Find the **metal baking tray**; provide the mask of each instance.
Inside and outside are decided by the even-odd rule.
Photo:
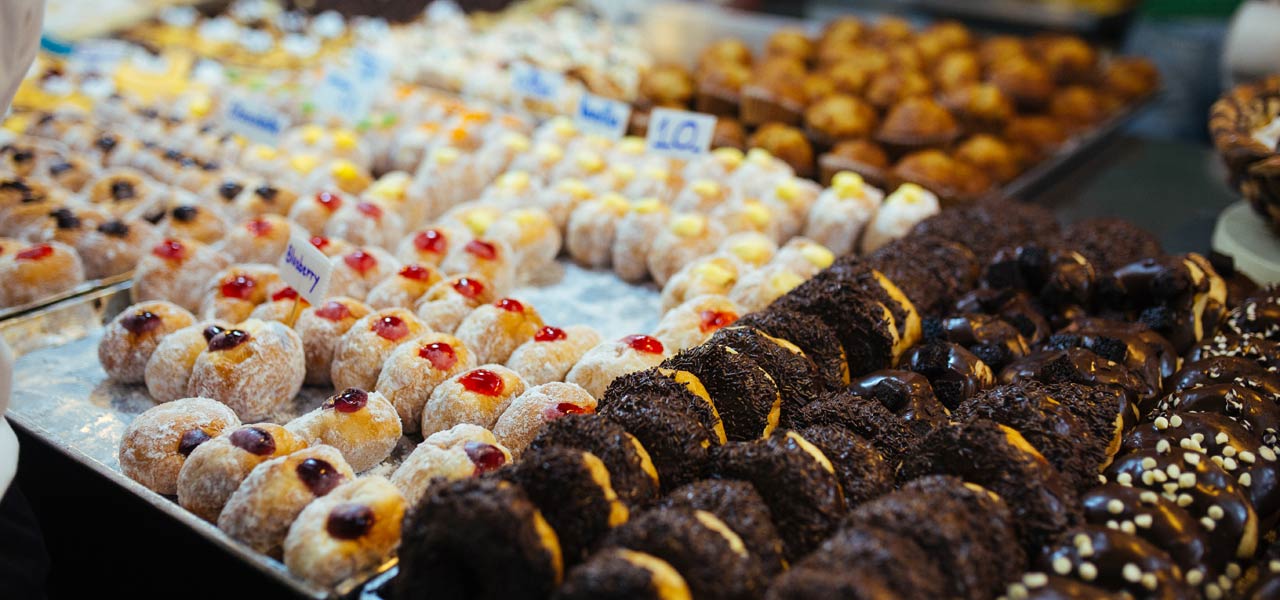
[[[77,296],[112,286],[128,280],[132,278],[132,271],[118,275],[101,279],[85,281],[65,291],[42,298],[30,303],[11,307],[0,308],[0,321],[4,321]]]
[[[135,416],[155,405],[141,385],[124,386],[108,382],[97,360],[97,348],[103,324],[130,306],[131,281],[123,281],[0,322],[0,336],[15,350],[14,394],[7,416],[16,427],[48,444],[67,457],[146,501],[157,512],[184,524],[227,553],[303,597],[319,599],[355,598],[370,577],[385,583],[393,574],[394,560],[382,565],[373,573],[344,582],[332,589],[318,587],[290,574],[280,561],[261,555],[227,536],[218,528],[181,508],[173,499],[153,492],[121,474],[116,452],[125,429]],[[547,270],[536,284],[519,288],[510,295],[534,306],[547,323],[558,325],[586,324],[595,327],[607,340],[633,333],[653,331],[660,312],[660,295],[655,285],[632,286],[609,272],[586,270],[564,261]],[[316,407],[332,390],[305,387],[289,408],[276,416],[280,422]],[[405,437],[389,460],[367,472],[389,475],[419,440]]]

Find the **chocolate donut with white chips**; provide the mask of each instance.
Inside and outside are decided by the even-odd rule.
[[[1163,550],[1137,536],[1100,526],[1086,525],[1063,532],[1056,542],[1046,547],[1036,563],[1041,569],[1065,577],[1073,577],[1095,586],[1112,591],[1128,593],[1133,597],[1145,599],[1175,599],[1194,598],[1195,594],[1185,582],[1181,569]]]
[[[1236,356],[1214,356],[1184,364],[1180,370],[1166,382],[1165,390],[1170,392],[1216,384],[1232,384],[1252,389],[1280,404],[1280,376],[1254,361]]]

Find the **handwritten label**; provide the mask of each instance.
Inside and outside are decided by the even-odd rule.
[[[575,115],[575,119],[580,129],[615,139],[620,138],[625,135],[629,123],[631,108],[629,104],[589,93],[584,92],[579,102]]]
[[[707,152],[714,134],[716,119],[713,115],[663,108],[654,108],[650,114],[646,143],[649,151],[679,158],[691,158]]]
[[[311,244],[308,238],[298,234],[293,234],[277,265],[282,280],[313,305],[318,305],[323,302],[328,292],[332,264],[326,256]]]
[[[255,102],[242,98],[233,98],[224,110],[224,119],[229,129],[259,143],[274,145],[282,133],[289,127],[290,121],[288,116],[267,106],[260,102]]]
[[[561,73],[539,69],[527,63],[517,62],[512,65],[511,73],[513,90],[516,95],[526,98],[550,102],[558,101],[564,87],[564,78]]]

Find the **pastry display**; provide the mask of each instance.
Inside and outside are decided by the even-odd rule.
[[[300,416],[286,424],[286,429],[313,446],[325,445],[338,449],[352,468],[362,472],[380,463],[390,455],[402,433],[399,416],[394,406],[382,394],[349,388],[326,399],[319,408]]]
[[[196,357],[188,385],[188,395],[208,397],[224,403],[243,419],[255,422],[270,418],[276,410],[291,401],[301,388],[306,372],[301,339],[293,330],[278,322],[250,319],[209,337],[205,350]]]
[[[369,313],[357,321],[342,335],[334,349],[330,372],[330,378],[336,388],[374,389],[386,359],[399,345],[431,330],[412,313],[402,308],[393,308]]]
[[[235,413],[222,403],[206,398],[193,397],[173,401],[152,408],[138,416],[125,431],[119,450],[120,466],[125,475],[157,493],[171,495],[176,494],[181,470],[186,460],[199,446],[219,436],[222,432],[239,426],[240,422]]]
[[[105,329],[102,341],[98,347],[98,358],[109,379],[121,383],[139,383],[143,381],[148,362],[165,337],[192,324],[195,318],[188,312],[168,302],[145,302],[130,307],[118,315]]]
[[[341,485],[328,494],[307,505],[290,527],[283,545],[284,562],[291,572],[320,585],[331,585],[379,566],[393,555],[400,542],[402,521],[407,504],[400,492],[385,477],[369,476]]]
[[[178,475],[177,484],[178,501],[181,506],[207,521],[215,523],[231,496],[254,468],[265,461],[287,455],[307,447],[308,443],[277,424],[260,423],[224,429],[223,433],[198,446],[188,454]]]

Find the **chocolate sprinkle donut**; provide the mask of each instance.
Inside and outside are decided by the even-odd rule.
[[[1081,220],[1066,227],[1062,235],[1062,240],[1083,255],[1101,271],[1108,272],[1141,259],[1161,256],[1163,251],[1157,238],[1146,230],[1125,219],[1101,217]]]
[[[667,491],[701,478],[706,464],[708,447],[712,445],[715,434],[696,418],[692,412],[681,408],[678,404],[665,402],[661,398],[635,394],[628,394],[598,406],[598,414],[615,422],[637,439],[648,453],[658,473],[661,489]]]
[[[900,370],[882,370],[868,374],[853,381],[848,388],[853,395],[876,400],[906,423],[915,434],[922,436],[948,420],[949,412],[936,398],[931,385],[926,377],[912,371]]]
[[[1060,227],[1052,213],[1046,208],[1032,204],[1000,199],[984,201],[961,207],[952,207],[917,224],[907,236],[934,235],[960,243],[970,248],[980,261],[985,264],[999,249],[1035,240],[1053,239],[1059,232]]]
[[[910,299],[922,316],[945,313],[953,302],[976,285],[980,270],[980,261],[967,246],[935,236],[921,236],[909,235],[897,239],[865,257],[867,264],[885,275]]]
[[[724,427],[719,413],[698,376],[686,371],[651,368],[620,376],[610,383],[600,401],[601,407],[626,396],[636,395],[642,398],[660,398],[659,402],[690,414],[709,430],[713,432],[712,443],[717,444],[725,442]]]
[[[856,396],[846,391],[827,393],[804,408],[792,420],[789,426],[798,429],[819,425],[838,425],[868,440],[879,450],[889,463],[892,470],[896,473],[904,460],[916,451],[921,438],[909,428],[905,422],[892,413],[877,401]]]
[[[569,414],[546,423],[528,447],[527,452],[537,452],[543,449],[555,447],[572,448],[590,452],[600,459],[608,469],[612,486],[620,499],[633,509],[645,506],[657,498],[659,484],[657,472],[646,449],[639,441],[615,421],[593,414]]]
[[[847,385],[850,379],[849,370],[843,347],[833,329],[829,327],[818,317],[789,310],[772,309],[744,315],[734,325],[754,328],[776,338],[787,340],[799,348],[817,365],[819,373],[827,386],[836,387]]]
[[[846,283],[829,277],[814,277],[773,302],[766,310],[791,310],[818,317],[835,331],[843,347],[851,376],[857,376],[891,366],[894,358],[893,351],[898,339],[891,312],[886,306]]]
[[[705,343],[683,351],[661,362],[662,368],[686,371],[696,375],[705,387],[721,417],[727,439],[735,441],[752,440],[767,436],[776,428],[781,412],[781,397],[778,387],[766,371],[745,355],[729,347],[710,343]]]
[[[597,541],[612,528],[625,523],[629,516],[628,509],[619,500],[610,483],[607,467],[594,455],[585,451],[561,447],[550,447],[530,452],[511,468],[499,471],[498,475],[521,487],[557,533],[566,565],[572,565],[582,561]]]
[[[1051,384],[1074,383],[1090,386],[1110,386],[1124,392],[1125,404],[1122,408],[1127,428],[1138,419],[1140,405],[1155,398],[1158,392],[1125,366],[1107,360],[1088,350],[1080,348],[1068,348],[1061,350],[1049,350],[1037,352],[1008,366],[1000,375],[1001,381],[1007,383],[1033,380]]]
[[[662,499],[657,506],[662,509],[679,508],[694,510],[704,510],[717,516],[739,535],[748,548],[760,561],[765,574],[771,577],[784,570],[783,542],[773,521],[767,504],[753,486],[745,481],[708,479],[690,484],[674,490]]]
[[[782,413],[789,413],[799,409],[812,400],[822,390],[817,365],[804,354],[799,348],[787,341],[773,337],[757,329],[736,325],[720,329],[709,339],[708,344],[718,344],[735,350],[753,361],[772,378],[782,396]]]
[[[944,597],[946,593],[945,577],[927,553],[911,539],[877,527],[843,528],[827,540],[815,551],[775,581],[767,598],[819,598],[888,597],[923,600]],[[868,594],[868,588],[882,595]],[[859,592],[865,596],[855,596]]]
[[[565,582],[551,598],[558,600],[672,600],[676,598],[690,598],[690,592],[684,578],[669,564],[655,556],[620,548],[614,548],[595,553],[585,562],[572,569],[567,576]]]
[[[845,497],[846,504],[851,507],[889,492],[894,488],[895,473],[881,453],[865,439],[838,425],[813,425],[799,430],[800,434],[818,448],[831,461]]]

